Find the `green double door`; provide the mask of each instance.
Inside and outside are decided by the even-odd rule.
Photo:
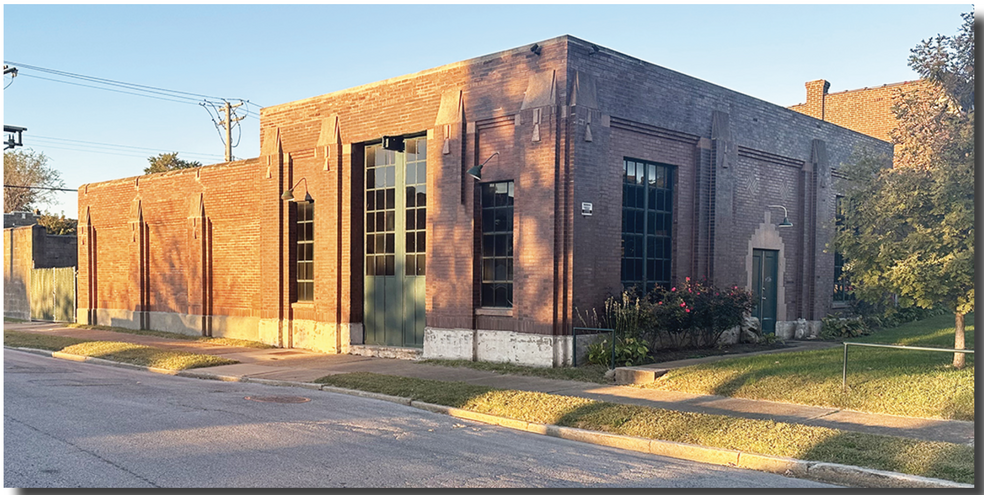
[[[752,316],[758,318],[761,323],[762,334],[774,334],[777,316],[778,260],[778,250],[769,250],[753,249],[752,278],[752,289],[755,306],[752,312]]]
[[[425,321],[426,231],[426,137],[404,139],[404,152],[385,150],[380,145],[366,146],[365,165],[365,236],[364,323],[366,344],[405,347],[422,347]]]

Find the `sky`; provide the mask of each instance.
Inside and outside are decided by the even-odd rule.
[[[214,122],[220,118],[201,101],[249,101],[235,112],[243,119],[233,133],[235,159],[259,156],[259,108],[316,96],[506,50],[568,34],[605,47],[784,107],[805,102],[805,82],[818,79],[830,81],[830,93],[918,79],[906,63],[912,47],[936,34],[955,35],[962,22],[959,14],[973,10],[972,4],[832,5],[601,5],[579,4],[509,5],[394,4],[384,5],[71,5],[5,4],[3,8],[3,63],[19,68],[17,78],[4,77],[3,108],[4,124],[25,127],[24,148],[44,153],[67,187],[141,175],[151,156],[176,150],[180,158],[208,164],[223,162],[224,141]],[[61,191],[43,210],[77,218],[77,193]],[[126,87],[106,85],[105,80],[167,90],[139,97]]]

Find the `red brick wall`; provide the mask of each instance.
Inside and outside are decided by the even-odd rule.
[[[906,91],[928,84],[921,80],[890,84],[874,88],[866,88],[833,93],[826,93],[830,83],[823,80],[806,82],[807,94],[807,102],[789,107],[792,110],[886,141],[891,141],[890,133],[897,126],[892,109],[894,96],[900,91]]]

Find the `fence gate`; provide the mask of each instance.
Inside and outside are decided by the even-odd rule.
[[[57,268],[33,269],[31,276],[30,309],[31,308],[31,320],[38,320],[64,322],[74,322],[76,311],[76,275],[74,267]]]

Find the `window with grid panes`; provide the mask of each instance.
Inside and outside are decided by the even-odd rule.
[[[513,307],[513,229],[514,181],[481,184],[482,224],[482,267],[481,306],[486,307]]]
[[[314,228],[313,209],[313,202],[296,202],[296,248],[297,252],[296,273],[297,301],[313,301],[314,275],[314,266],[313,262],[314,246],[313,226]]]
[[[648,292],[658,284],[669,285],[671,272],[672,196],[672,166],[630,159],[624,159],[621,280],[624,287],[637,287]]]
[[[405,140],[405,170],[404,181],[406,189],[405,229],[405,276],[426,276],[426,138],[418,138]]]
[[[366,221],[365,225],[366,237],[366,275],[382,276],[395,274],[395,207],[396,161],[394,153],[386,153],[375,146],[366,148]]]

